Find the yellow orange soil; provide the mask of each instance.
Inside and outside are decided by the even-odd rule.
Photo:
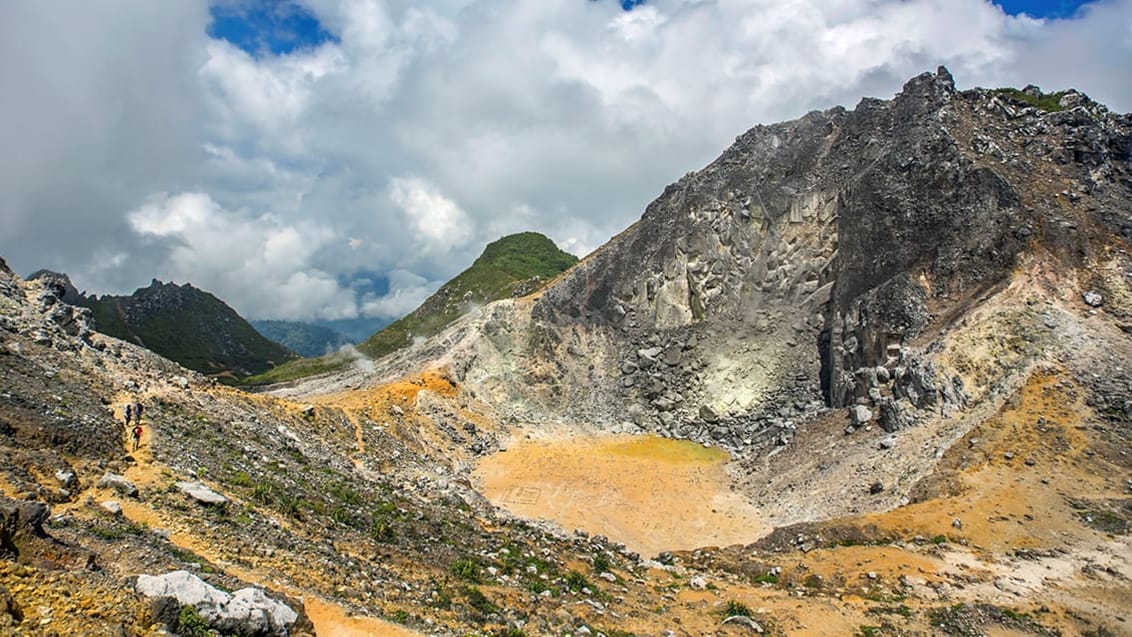
[[[508,450],[485,458],[474,473],[481,492],[494,503],[522,517],[551,519],[567,530],[577,528],[603,535],[647,556],[663,551],[746,543],[758,537],[763,529],[757,509],[732,490],[731,483],[723,468],[728,454],[692,443],[649,436],[591,437],[578,435],[542,440],[525,440]]]
[[[397,625],[373,618],[349,615],[340,607],[312,596],[305,596],[303,602],[306,612],[315,628],[316,634],[320,636],[343,637],[418,637],[422,634]]]

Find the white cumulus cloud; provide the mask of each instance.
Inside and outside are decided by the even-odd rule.
[[[472,227],[471,220],[465,212],[454,202],[446,197],[433,185],[420,178],[395,178],[390,181],[389,196],[392,202],[398,206],[405,215],[416,239],[428,250],[447,250],[465,243],[469,238],[469,231]]]
[[[339,285],[334,275],[318,268],[311,260],[318,251],[338,239],[332,232],[308,223],[289,225],[269,214],[253,216],[224,209],[204,193],[182,193],[177,195],[160,194],[152,196],[141,206],[127,215],[131,227],[137,234],[168,244],[168,255],[152,276],[166,280],[189,282],[218,296],[247,318],[265,317],[290,319],[314,317],[327,319],[352,318],[358,314],[353,292]]]
[[[612,0],[298,0],[335,38],[285,55],[252,55],[209,35],[207,3],[122,0],[109,5],[11,0],[0,4],[0,253],[22,273],[45,267],[68,272],[80,287],[99,292],[127,292],[155,277],[178,278],[214,292],[251,316],[283,319],[376,314],[393,317],[470,264],[486,243],[507,232],[537,229],[578,254],[595,248],[636,220],[665,185],[708,163],[747,128],[838,105],[852,107],[864,96],[889,98],[912,76],[946,64],[960,87],[1039,85],[1047,91],[1075,87],[1121,112],[1132,108],[1132,0],[1094,0],[1071,19],[1045,20],[1009,16],[988,0],[650,0],[629,13]],[[360,278],[383,279],[384,297],[350,283]]]

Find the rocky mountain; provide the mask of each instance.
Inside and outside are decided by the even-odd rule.
[[[751,438],[788,439],[797,415],[861,402],[890,429],[920,409],[959,406],[970,389],[956,369],[946,373],[924,350],[960,317],[1008,286],[1020,269],[1038,259],[1082,279],[1074,285],[1098,289],[1114,302],[1108,311],[1126,321],[1120,247],[1132,234],[1128,177],[1129,121],[1073,90],[1061,93],[1059,112],[1045,112],[1003,90],[957,91],[946,69],[912,79],[893,100],[864,99],[852,112],[839,107],[781,124],[754,127],[704,170],[686,175],[648,206],[642,219],[544,290],[535,300],[497,303],[375,371],[376,376],[439,363],[451,366],[458,378],[528,411],[530,418],[565,411],[611,424],[627,421],[650,430],[743,448]],[[518,384],[502,368],[522,375]]]
[[[1132,256],[1132,116],[1112,113],[1076,91],[957,89],[945,69],[912,78],[892,100],[870,100],[747,131],[713,163],[668,187],[636,224],[535,293],[485,303],[380,358],[255,394],[225,387],[125,341],[90,332],[91,311],[69,305],[49,280],[24,281],[0,267],[0,632],[238,634],[542,635],[975,634],[1104,635],[1125,633],[1132,578]],[[146,403],[146,432],[139,450],[129,447],[118,406],[129,399]]]
[[[304,357],[320,356],[335,351],[340,347],[352,343],[348,337],[327,327],[304,322],[273,320],[254,320],[249,323],[261,334],[267,338]]]
[[[32,275],[31,279],[41,279],[53,289],[59,299],[71,305],[88,308],[91,312],[92,327],[99,332],[138,344],[196,371],[232,380],[263,372],[297,356],[294,352],[262,335],[228,305],[211,294],[187,284],[179,285],[154,280],[148,287],[140,288],[130,296],[87,295],[78,291],[66,275],[40,270]]]
[[[506,236],[488,244],[472,265],[444,285],[412,312],[376,333],[358,346],[359,350],[371,357],[379,357],[407,346],[417,339],[433,336],[461,316],[482,304],[501,299],[530,294],[577,262],[577,258],[559,249],[549,238],[534,232],[526,232]]]

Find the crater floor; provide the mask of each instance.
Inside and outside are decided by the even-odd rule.
[[[752,542],[766,532],[757,509],[735,490],[723,467],[729,459],[728,453],[692,442],[671,440],[649,435],[632,436],[558,433],[550,436],[520,439],[506,450],[482,459],[475,472],[477,487],[490,501],[518,516],[531,519],[542,518],[553,521],[566,530],[581,529],[593,534],[600,534],[648,557],[664,551]]]

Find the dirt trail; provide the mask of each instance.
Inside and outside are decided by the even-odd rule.
[[[147,503],[123,497],[109,489],[90,488],[88,492],[96,501],[115,500],[120,504],[123,516],[136,523],[143,523],[149,527],[167,529],[169,541],[179,548],[189,551],[221,567],[228,573],[247,583],[301,599],[317,635],[340,636],[412,637],[420,634],[397,625],[375,618],[351,615],[345,608],[284,584],[251,568],[242,567],[223,559],[205,542]],[[152,487],[168,480],[173,474],[169,468],[154,459],[151,449],[152,440],[158,433],[155,423],[146,417],[143,410],[142,424],[143,430],[138,449],[133,449],[132,425],[124,431],[123,450],[136,461],[124,471],[124,477],[139,488]],[[115,409],[114,418],[124,423],[124,405],[141,399],[143,405],[155,398],[153,394],[140,397],[122,394],[116,397],[115,404],[122,405]],[[74,506],[60,506],[60,510],[74,508]],[[85,498],[76,498],[77,503]]]
[[[662,551],[750,542],[764,530],[757,510],[733,490],[724,469],[727,453],[689,442],[668,440],[652,436],[619,436],[597,437],[575,434],[540,440],[524,440],[510,449],[484,459],[474,474],[481,492],[493,502],[522,517],[551,519],[567,530],[578,528],[609,537],[646,556]]]

